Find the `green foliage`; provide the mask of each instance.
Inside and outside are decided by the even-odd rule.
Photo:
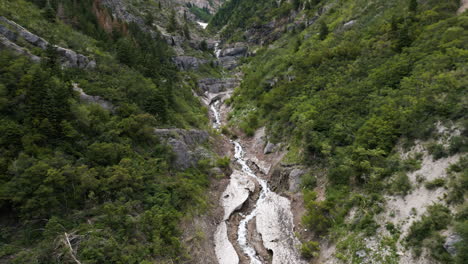
[[[457,254],[455,258],[455,263],[458,264],[466,263],[466,261],[468,258],[468,220],[465,218],[466,219],[456,225],[456,229],[457,233],[461,236],[462,240],[461,242],[457,243],[456,247],[457,249]]]
[[[411,182],[409,178],[406,173],[398,173],[395,177],[391,183],[390,187],[390,191],[392,194],[396,194],[404,196],[408,194],[411,190],[412,189]]]
[[[320,40],[324,40],[326,38],[329,33],[329,31],[328,27],[326,23],[322,21],[320,24],[320,28],[319,37]]]
[[[231,160],[230,159],[227,155],[226,157],[219,158],[216,163],[217,166],[224,169],[228,169],[230,165]]]
[[[427,213],[422,216],[421,220],[414,223],[410,228],[408,234],[406,238],[408,245],[412,247],[417,255],[420,255],[423,241],[428,238],[432,237],[436,234],[435,232],[443,229],[451,222],[452,218],[451,214],[449,209],[439,204],[435,204],[437,205],[432,205],[427,208]]]
[[[302,243],[300,251],[301,251],[301,256],[307,259],[310,259],[314,257],[318,256],[318,255],[320,251],[319,243],[315,241],[308,241],[303,243]]]
[[[304,190],[304,203],[308,213],[304,215],[302,219],[302,223],[315,232],[319,234],[326,233],[331,224],[331,220],[329,217],[329,212],[331,209],[326,203],[322,202],[315,201],[316,199],[316,193],[309,191]]]
[[[437,160],[448,156],[448,153],[444,146],[440,144],[436,143],[432,143],[427,147],[429,154],[431,154],[433,156],[434,160]]]
[[[444,186],[446,182],[444,178],[438,178],[433,180],[429,182],[427,182],[425,183],[425,187],[430,190],[431,190],[442,187]]]
[[[189,3],[188,3],[190,11],[191,12],[200,20],[204,22],[209,22],[212,17],[212,15],[207,7],[200,8],[194,5],[192,5]]]
[[[170,15],[168,24],[166,28],[168,32],[174,32],[178,30],[179,28],[178,22],[176,17],[176,13],[175,10],[172,10]]]
[[[93,0],[76,1],[60,0],[32,1],[41,8],[22,0],[1,2],[0,13],[48,40],[96,59],[97,67],[92,71],[61,68],[56,51],[52,48],[36,53],[42,56],[43,63],[35,65],[26,59],[3,51],[0,55],[0,210],[14,221],[2,222],[0,241],[0,257],[12,263],[73,263],[68,246],[64,243],[65,233],[73,237],[72,246],[77,249],[76,256],[82,263],[146,263],[173,261],[187,261],[188,257],[180,239],[179,223],[182,218],[206,209],[205,191],[208,186],[208,166],[201,165],[183,172],[173,171],[171,151],[154,136],[153,128],[163,126],[194,127],[206,123],[207,119],[197,99],[192,96],[190,84],[181,83],[178,73],[171,61],[172,51],[161,37],[154,38],[140,29],[137,25],[115,21],[119,26],[109,35],[99,24],[93,10]],[[112,113],[95,104],[82,104],[72,88],[72,83],[77,83],[87,94],[99,96],[113,103],[117,110]],[[47,10],[48,5],[59,14]]]

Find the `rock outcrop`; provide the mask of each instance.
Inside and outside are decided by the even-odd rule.
[[[210,158],[210,154],[200,145],[208,141],[209,137],[208,132],[201,130],[195,130],[173,129],[155,129],[154,132],[159,138],[171,146],[175,156],[174,163],[177,169],[183,170],[196,165],[198,161],[204,158]]]
[[[239,58],[247,56],[248,52],[248,47],[243,43],[236,43],[222,49],[217,53],[220,64],[225,68],[229,70],[231,70],[235,68],[239,65]]]
[[[115,111],[115,106],[110,102],[101,98],[102,97],[96,96],[92,96],[87,94],[75,83],[73,83],[73,90],[77,92],[78,92],[80,100],[86,103],[93,103],[97,104],[103,108],[104,109],[113,112]]]
[[[4,23],[4,25],[0,25],[0,34],[4,36],[1,40],[3,47],[12,49],[14,52],[28,56],[32,60],[36,62],[40,60],[37,56],[33,55],[25,48],[14,43],[20,37],[30,44],[45,50],[50,46],[50,43],[38,36],[32,33],[16,23],[0,15],[0,22]],[[61,65],[64,67],[93,68],[96,66],[96,62],[81,54],[75,52],[75,51],[54,45],[55,50],[59,56]]]
[[[456,255],[457,251],[457,249],[456,244],[462,241],[462,237],[459,235],[454,233],[452,234],[451,234],[447,237],[445,242],[443,246],[447,251],[447,252],[453,256]]]
[[[183,70],[185,71],[198,69],[201,65],[208,63],[208,60],[198,58],[189,56],[178,56],[173,58],[173,62],[175,63],[179,70]]]
[[[32,54],[26,49],[19,46],[11,41],[5,37],[1,35],[0,36],[0,50],[3,49],[7,49],[12,51],[18,54],[26,56],[32,61],[37,63],[40,62],[41,59],[39,57]]]
[[[225,91],[229,89],[233,89],[239,85],[239,80],[235,78],[225,78],[221,79],[213,78],[207,78],[205,79],[199,80],[198,85],[203,91],[213,93],[217,93]]]

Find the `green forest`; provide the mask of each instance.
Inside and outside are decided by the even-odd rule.
[[[184,217],[203,211],[206,206],[204,195],[209,181],[206,171],[210,168],[208,161],[182,172],[173,166],[173,155],[171,149],[157,138],[153,132],[154,127],[204,127],[208,119],[199,102],[192,96],[190,84],[182,83],[177,70],[170,60],[173,51],[164,40],[151,38],[135,24],[122,25],[126,32],[115,30],[110,34],[100,28],[95,16],[91,13],[92,1],[18,1],[0,2],[0,14],[12,18],[57,44],[70,47],[96,59],[98,67],[92,71],[60,67],[57,54],[52,47],[46,51],[34,50],[42,59],[41,64],[33,64],[26,58],[7,51],[0,51],[0,213],[0,257],[10,263],[73,263],[68,243],[79,243],[80,249],[76,257],[83,263],[153,263],[157,261],[182,261],[188,256],[180,240],[179,221]],[[117,106],[114,113],[94,104],[79,103],[78,94],[72,90],[72,83],[76,83],[89,94],[102,96]],[[76,22],[69,26],[54,15],[59,4],[65,16]]]
[[[283,27],[283,35],[278,41],[258,47],[255,57],[245,59],[244,80],[231,100],[234,111],[231,115],[231,125],[237,124],[247,134],[252,135],[258,127],[265,126],[276,142],[291,142],[288,162],[310,164],[319,175],[325,169],[328,183],[325,201],[316,201],[314,174],[304,190],[304,197],[308,212],[303,219],[304,225],[315,231],[318,241],[325,236],[340,240],[347,232],[374,234],[379,227],[373,217],[383,211],[385,194],[407,194],[411,189],[407,174],[417,169],[421,161],[416,157],[405,161],[399,158],[397,145],[409,150],[416,142],[438,138],[436,124],[455,125],[460,128],[460,134],[451,138],[447,147],[433,141],[429,148],[435,159],[466,152],[468,148],[467,91],[468,31],[468,15],[455,15],[460,1],[406,1],[343,1],[331,6],[326,16],[316,17],[323,10],[325,1],[284,1],[278,6],[276,1],[232,1],[216,14],[210,25],[213,30],[220,29],[227,39],[234,42],[246,39],[245,28],[259,28],[269,21],[283,21],[292,13],[303,15],[302,22]],[[421,253],[421,245],[426,244],[435,259],[444,263],[467,263],[464,253],[454,258],[444,251],[435,231],[456,225],[467,241],[466,196],[468,173],[465,159],[457,165],[447,185],[454,197],[448,199],[448,204],[459,209],[455,216],[447,213],[447,208],[433,207],[445,213],[431,213],[411,229],[407,243]],[[361,220],[350,225],[345,219],[351,208],[360,207]],[[317,253],[312,240],[302,248],[306,255],[313,256]],[[351,246],[352,240],[339,244],[345,251]],[[467,242],[460,246],[461,252],[466,252]],[[394,232],[393,243],[400,237]],[[353,20],[351,28],[343,25]],[[398,263],[390,258],[384,263]]]

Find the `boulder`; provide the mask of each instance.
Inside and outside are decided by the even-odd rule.
[[[268,154],[273,153],[275,151],[276,145],[270,142],[268,142],[264,149],[264,153],[265,155]]]
[[[289,175],[289,191],[293,192],[297,192],[299,190],[301,182],[301,176],[305,174],[306,172],[305,170],[296,168],[291,171]]]
[[[16,33],[13,32],[9,30],[9,29],[4,26],[0,25],[0,34],[4,36],[9,40],[13,42],[15,42],[17,41],[17,37]]]
[[[220,57],[235,56],[245,56],[247,53],[248,49],[246,46],[243,46],[239,47],[235,47],[223,49],[221,52]]]
[[[355,20],[351,20],[347,22],[343,25],[343,29],[349,29],[355,25],[357,21]]]
[[[461,236],[457,234],[450,234],[446,239],[446,240],[443,246],[447,251],[447,252],[453,256],[456,255],[457,251],[456,244],[462,240]]]

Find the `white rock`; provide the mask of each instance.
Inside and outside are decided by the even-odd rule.
[[[300,257],[298,250],[300,243],[295,236],[294,231],[293,215],[292,215],[290,202],[287,198],[280,196],[273,192],[269,192],[266,198],[261,201],[257,206],[258,213],[256,219],[256,226],[257,230],[262,236],[264,246],[268,249],[273,251],[273,257],[272,264],[292,264],[305,263]]]
[[[241,208],[244,203],[248,198],[250,193],[255,190],[255,184],[250,177],[249,177],[242,172],[235,169],[231,176],[230,182],[226,189],[223,193],[221,199],[221,204],[224,209],[224,216],[223,220],[227,220],[233,212]]]
[[[224,221],[219,224],[219,225],[216,231],[214,239],[215,239],[215,251],[218,261],[218,263],[223,264],[239,264],[239,258],[233,246],[230,242],[227,235],[227,227]]]

